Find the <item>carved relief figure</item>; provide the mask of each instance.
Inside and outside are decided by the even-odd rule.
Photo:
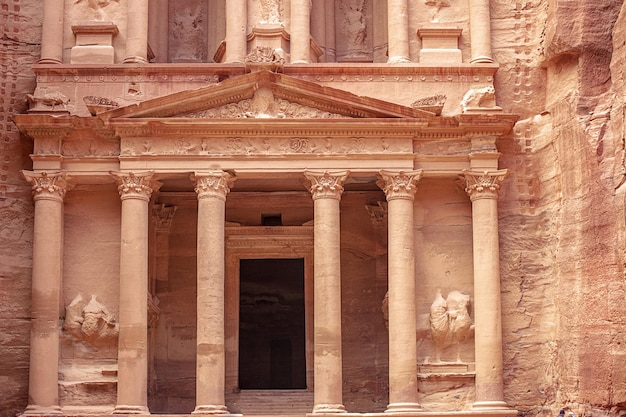
[[[453,291],[449,293],[447,298],[444,299],[439,288],[430,309],[430,318],[431,336],[436,352],[436,358],[437,362],[441,362],[441,353],[447,347],[453,345],[457,345],[457,362],[461,362],[459,345],[472,337],[474,332],[474,327],[470,315],[470,296],[463,294],[458,291]]]
[[[366,51],[366,46],[365,42],[367,35],[366,13],[367,5],[367,0],[349,0],[340,2],[340,8],[343,14],[343,22],[342,31],[346,37],[348,42],[349,55],[363,55]]]
[[[120,0],[75,0],[74,4],[82,4],[87,6],[90,10],[83,11],[87,15],[95,16],[95,20],[100,20],[98,21],[107,20],[111,20],[107,12],[106,8],[112,4],[118,4]]]
[[[205,60],[206,48],[205,18],[206,10],[199,2],[194,5],[187,5],[181,6],[174,4],[174,10],[171,10],[171,33],[174,55],[172,59],[175,62],[202,62]]]
[[[266,24],[282,24],[283,4],[283,0],[261,0],[261,23]]]
[[[473,108],[491,108],[495,107],[495,90],[492,85],[488,85],[488,86],[480,88],[471,89],[466,92],[462,100],[461,105],[464,111]]]
[[[63,329],[71,334],[78,340],[85,341],[93,343],[99,340],[105,340],[117,337],[119,330],[119,326],[114,315],[102,304],[98,302],[94,294],[88,303],[85,303],[80,293],[66,308],[66,315]]]
[[[444,7],[449,7],[451,3],[447,0],[425,0],[425,5],[430,6],[434,9],[431,15],[430,21],[435,22],[439,20],[438,15],[440,10]]]

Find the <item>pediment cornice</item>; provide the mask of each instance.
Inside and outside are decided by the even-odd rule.
[[[103,120],[148,118],[152,119],[181,118],[301,118],[307,119],[324,118],[395,118],[426,119],[434,117],[434,113],[373,98],[359,96],[349,92],[325,86],[309,81],[299,79],[283,74],[262,70],[227,79],[219,83],[197,89],[179,92],[101,113],[97,116]]]

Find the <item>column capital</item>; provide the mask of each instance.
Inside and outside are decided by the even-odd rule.
[[[191,180],[195,182],[196,186],[194,189],[198,196],[198,199],[215,198],[225,201],[226,197],[236,180],[235,176],[227,172],[220,170],[211,170],[213,171],[199,172],[194,172],[191,177]]]
[[[387,201],[398,199],[404,199],[413,200],[415,192],[417,191],[417,184],[421,178],[423,171],[421,170],[409,171],[398,170],[400,171],[382,170],[378,172],[381,179],[376,183],[386,194]]]
[[[148,201],[153,191],[152,181],[153,171],[144,171],[140,172],[130,171],[126,172],[116,171],[110,171],[110,175],[114,177],[118,185],[118,190],[120,194],[121,200],[132,199],[138,199]]]
[[[314,200],[321,198],[340,199],[344,189],[343,184],[350,172],[346,170],[344,171],[305,171],[304,175],[309,182],[310,183],[309,188]]]
[[[500,184],[508,174],[508,170],[486,171],[474,171],[464,170],[463,175],[465,179],[465,190],[472,202],[478,199],[497,199],[499,194]]]
[[[50,172],[44,171],[38,172],[26,171],[22,171],[23,175],[28,182],[32,184],[32,192],[35,201],[42,200],[50,200],[62,202],[68,189],[68,185],[66,171],[54,171]]]

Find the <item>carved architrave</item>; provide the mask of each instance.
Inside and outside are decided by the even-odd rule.
[[[149,201],[151,195],[153,190],[152,184],[153,172],[151,171],[136,172],[132,171],[126,172],[115,172],[111,171],[110,173],[116,180],[118,184],[118,190],[122,200],[129,199],[139,199]]]
[[[499,194],[500,184],[508,174],[508,170],[488,171],[484,171],[480,172],[464,170],[463,174],[465,181],[465,190],[472,201],[479,199],[497,199]]]
[[[201,172],[196,172],[191,176],[191,180],[197,184],[194,189],[198,196],[198,199],[211,198],[216,198],[225,201],[226,197],[236,178],[231,174],[227,172],[219,170],[213,170],[215,171]]]
[[[387,200],[388,201],[395,199],[406,199],[413,200],[415,192],[417,191],[417,184],[421,178],[422,174],[422,170],[410,171],[399,171],[381,170],[379,173],[381,179],[376,184],[385,192]]]
[[[305,171],[304,174],[306,178],[310,183],[309,189],[314,199],[323,198],[340,199],[344,189],[343,184],[348,176],[350,171]]]
[[[27,181],[29,181],[32,185],[32,192],[35,201],[40,200],[52,200],[62,202],[68,188],[66,171],[60,171],[50,172],[44,171],[40,172],[22,171],[22,173]]]

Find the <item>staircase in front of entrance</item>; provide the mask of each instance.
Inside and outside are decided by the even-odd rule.
[[[226,402],[231,413],[242,414],[249,416],[273,416],[277,415],[302,416],[313,411],[313,392],[305,390],[243,390],[237,393],[231,393],[226,395]]]

